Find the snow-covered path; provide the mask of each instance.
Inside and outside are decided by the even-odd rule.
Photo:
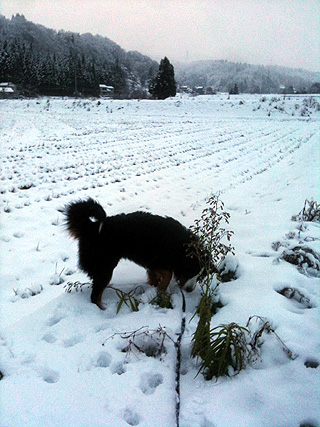
[[[156,426],[175,427],[175,350],[171,339],[165,338],[165,351],[158,359],[133,350],[129,353],[122,351],[129,343],[116,333],[130,332],[147,325],[153,339],[162,337],[159,324],[174,341],[181,326],[181,297],[172,283],[174,310],[160,309],[147,303],[153,291],[145,284],[145,271],[129,262],[122,262],[115,271],[112,284],[120,289],[129,290],[140,284],[144,291],[138,313],[132,313],[126,306],[116,315],[117,295],[109,288],[103,298],[108,308],[103,312],[89,302],[90,289],[84,285],[82,292],[65,293],[63,286],[68,282],[87,281],[86,276],[77,269],[77,248],[64,231],[62,208],[69,201],[90,196],[97,199],[107,210],[108,215],[139,210],[172,216],[188,226],[200,215],[208,196],[220,191],[226,210],[231,214],[230,229],[234,231],[232,241],[236,254],[232,262],[238,264],[237,280],[220,285],[221,299],[224,305],[212,319],[212,327],[234,321],[244,326],[251,315],[266,317],[280,337],[298,357],[290,361],[272,334],[264,336],[260,359],[237,376],[207,382],[200,376],[194,378],[198,368],[197,361],[190,359],[190,340],[196,326],[196,318],[189,323],[199,299],[199,289],[187,297],[187,329],[183,339],[181,389],[181,427],[242,426],[298,426],[306,423],[319,425],[319,368],[306,367],[310,362],[319,363],[319,270],[312,275],[301,274],[296,267],[279,258],[283,250],[304,244],[319,253],[320,224],[293,222],[290,217],[302,209],[305,199],[319,200],[319,112],[316,104],[298,97],[285,100],[273,97],[248,96],[220,97],[176,98],[163,101],[89,101],[65,99],[0,101],[1,178],[1,256],[0,371],[5,375],[0,383],[1,426]],[[278,293],[287,287],[297,289],[309,304],[290,299]]]

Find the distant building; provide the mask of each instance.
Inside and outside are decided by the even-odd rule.
[[[216,93],[213,89],[212,87],[207,87],[205,92],[206,92],[207,95],[216,95]]]
[[[284,85],[280,85],[280,90],[282,94],[292,95],[297,93],[297,91],[293,86],[285,87]]]
[[[18,92],[16,87],[13,83],[9,82],[2,82],[4,83],[0,83],[0,98],[3,99],[8,99],[17,98],[18,96]]]
[[[108,86],[104,84],[99,84],[99,89],[101,98],[102,97],[112,97],[114,94],[114,87],[112,86]]]
[[[198,86],[194,88],[194,93],[200,95],[204,95],[205,93],[204,87],[202,86]]]
[[[191,93],[191,90],[188,86],[184,85],[182,86],[180,86],[180,92],[187,93]]]

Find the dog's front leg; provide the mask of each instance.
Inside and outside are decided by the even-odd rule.
[[[102,304],[102,296],[105,289],[109,284],[111,280],[112,276],[113,270],[110,271],[102,275],[97,276],[93,277],[92,289],[91,298],[92,303],[96,304],[101,310],[105,310]]]

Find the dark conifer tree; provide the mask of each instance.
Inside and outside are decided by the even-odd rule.
[[[239,90],[237,84],[234,85],[234,86],[229,92],[230,95],[237,95],[239,94]]]
[[[320,83],[318,82],[317,82],[313,84],[310,89],[310,93],[315,94],[319,94],[320,92]]]
[[[158,99],[165,99],[171,96],[176,96],[176,84],[174,74],[174,68],[166,56],[165,58],[160,61],[159,71],[156,76],[151,82],[149,86],[149,91],[152,95]]]
[[[114,86],[115,93],[119,95],[124,94],[126,87],[126,83],[123,71],[119,61],[119,59],[116,59],[115,63],[110,67],[109,76],[110,81],[106,80],[112,86]]]

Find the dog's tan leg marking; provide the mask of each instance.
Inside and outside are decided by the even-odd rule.
[[[165,292],[167,289],[172,278],[172,272],[167,270],[160,270],[161,272],[161,280],[158,287],[158,291],[163,292]]]
[[[165,292],[171,280],[172,276],[172,272],[168,270],[149,270],[148,273],[148,283],[152,286],[156,287],[159,292]]]
[[[105,288],[97,295],[95,303],[101,310],[102,310],[106,309],[102,306],[102,296],[105,289]],[[108,286],[107,284],[106,288]]]

